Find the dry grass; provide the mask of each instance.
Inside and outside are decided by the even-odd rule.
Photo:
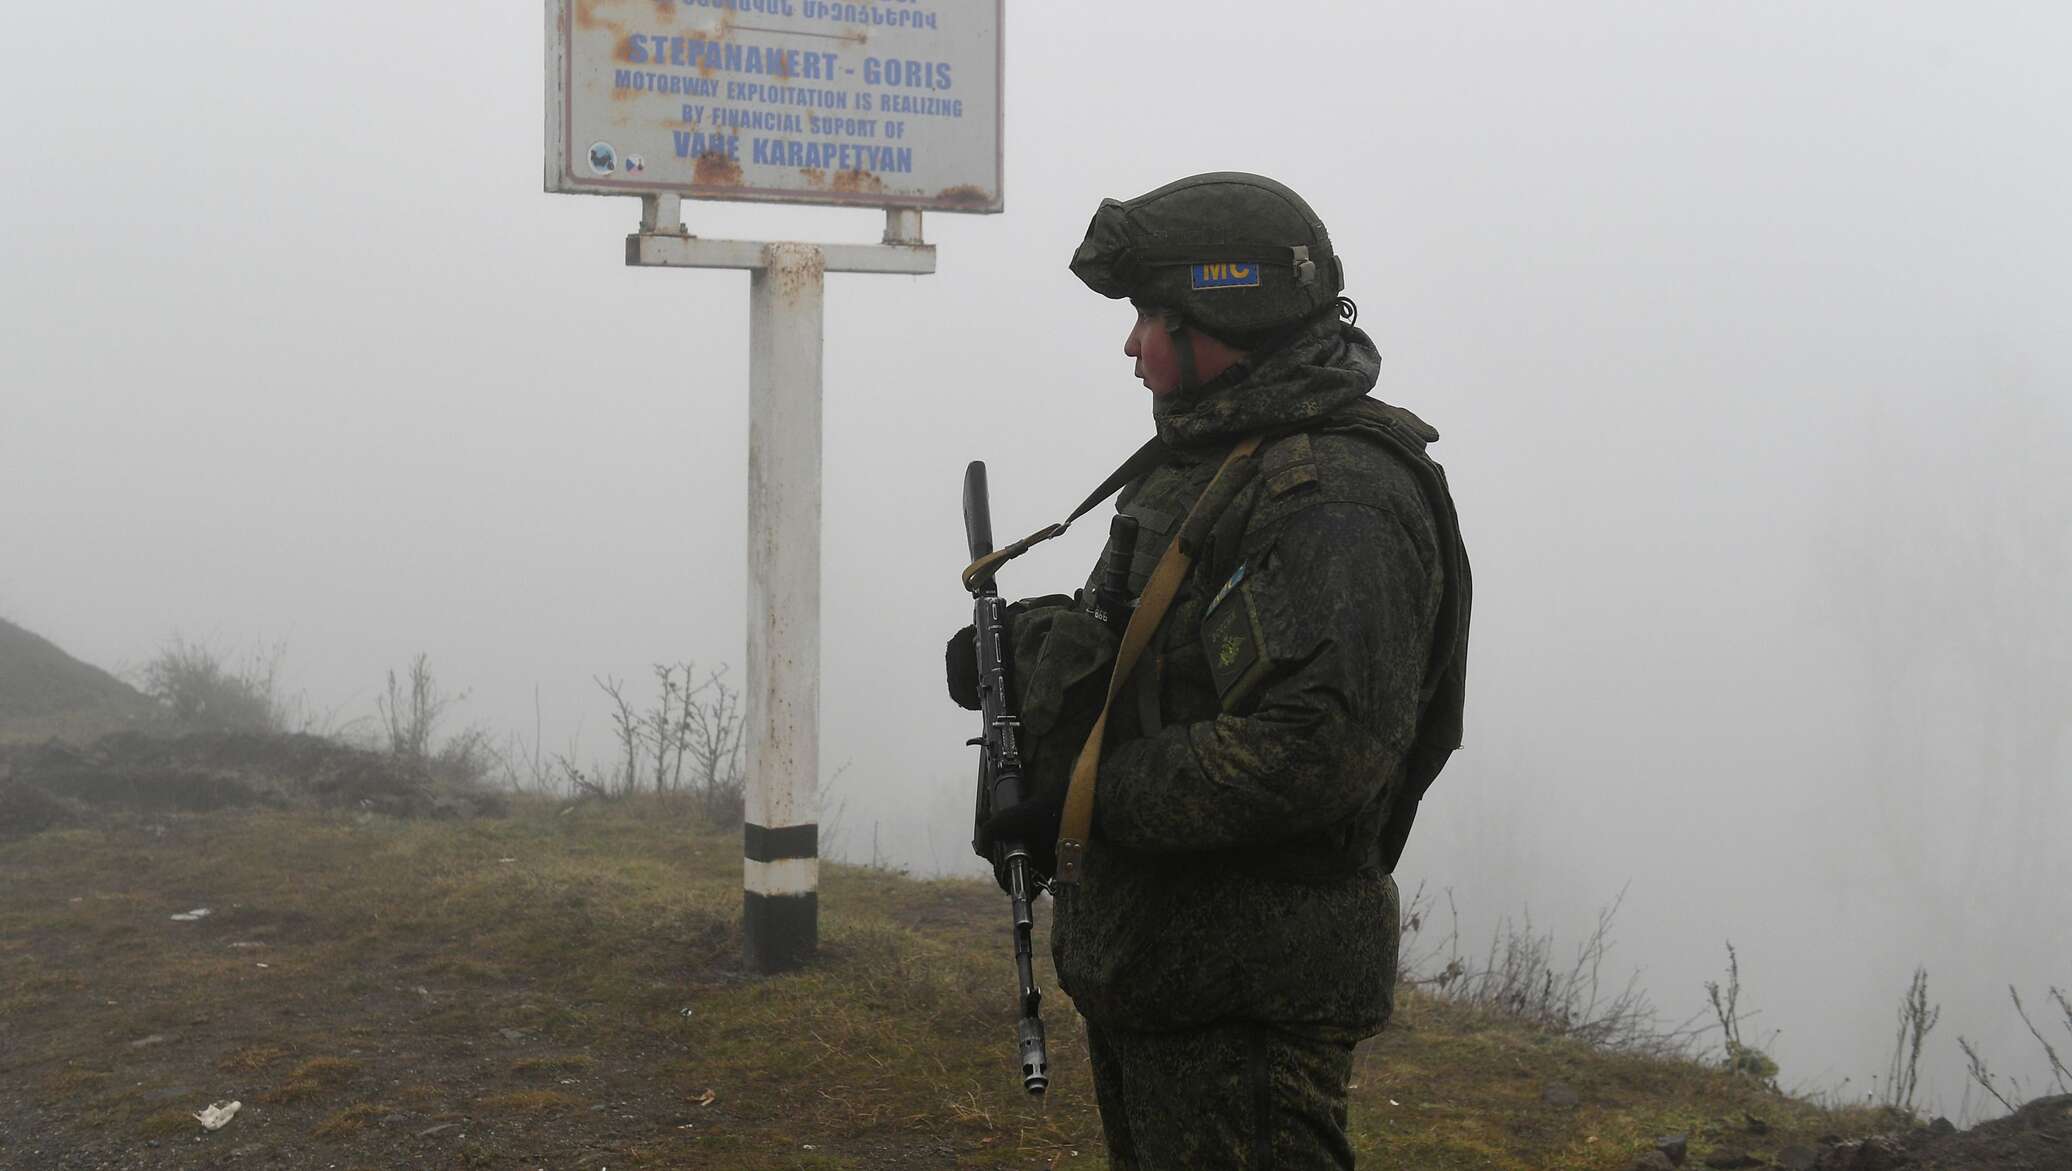
[[[306,1061],[292,1071],[280,1085],[262,1095],[263,1102],[290,1103],[313,1098],[343,1088],[361,1073],[358,1063],[345,1059],[333,1057],[318,1057]]]
[[[571,1110],[581,1105],[581,1100],[571,1095],[549,1090],[522,1090],[479,1098],[477,1103],[485,1109],[496,1111],[533,1113]]]
[[[576,1164],[576,1155],[609,1151],[611,1165],[758,1169],[1105,1165],[1081,1030],[1043,957],[1054,1088],[1047,1104],[1028,1101],[1013,1070],[1013,979],[1004,903],[988,882],[919,881],[849,866],[822,867],[821,961],[806,971],[760,980],[741,972],[739,835],[701,827],[682,802],[625,801],[576,805],[524,802],[510,819],[435,823],[263,811],[168,819],[166,831],[73,827],[0,846],[0,940],[31,940],[34,946],[0,948],[0,988],[35,987],[45,1010],[13,1021],[0,1079],[37,1087],[42,1100],[78,1099],[79,1124],[142,1139],[166,1106],[132,1095],[193,1085],[194,1061],[221,1080],[191,1097],[238,1096],[277,1133],[305,1135],[287,1155],[297,1165],[421,1164],[416,1132],[450,1120],[468,1137],[449,1162]],[[1361,1048],[1351,1102],[1352,1136],[1364,1164],[1550,1171],[1620,1170],[1659,1133],[1691,1131],[1694,1159],[1740,1135],[1745,1110],[1769,1121],[1768,1149],[1855,1127],[1855,1121],[1697,1064],[1608,1052],[1477,1003],[1457,1003],[1405,987],[1394,1028]],[[411,1125],[376,1127],[356,1087],[374,1087]],[[152,1033],[178,1041],[107,1058],[107,1040]],[[1571,1111],[1546,1106],[1540,1092],[1552,1080],[1575,1088],[1583,1103]],[[218,910],[200,923],[168,923],[167,913],[202,904]]]
[[[160,1138],[191,1135],[200,1131],[200,1125],[190,1112],[175,1110],[161,1110],[139,1120],[136,1124],[136,1132],[143,1136]]]
[[[582,1054],[563,1054],[521,1058],[511,1063],[511,1072],[518,1075],[566,1073],[586,1071],[596,1064],[592,1057]]]
[[[236,1050],[218,1060],[217,1068],[224,1073],[249,1073],[261,1070],[289,1056],[289,1051],[280,1047],[268,1045],[253,1045]]]
[[[334,1113],[315,1126],[311,1132],[313,1136],[321,1138],[339,1138],[348,1137],[360,1131],[370,1121],[377,1120],[391,1113],[390,1107],[374,1103],[360,1103]]]

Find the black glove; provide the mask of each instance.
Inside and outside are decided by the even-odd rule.
[[[945,667],[949,696],[959,707],[975,711],[981,708],[979,693],[979,668],[976,658],[975,627],[968,625],[949,638],[945,651]]]
[[[968,625],[949,638],[945,651],[946,681],[950,698],[961,707],[977,712],[981,706],[978,690],[979,679],[974,626]],[[1006,608],[1004,616],[1011,634],[1015,620],[1031,609],[1070,605],[1073,599],[1064,595],[1049,595],[1013,602]]]
[[[979,841],[987,857],[992,857],[997,843],[1019,842],[1028,855],[1030,866],[1040,878],[1047,879],[1056,872],[1055,846],[1062,819],[1062,793],[1057,799],[1025,801],[996,812],[980,829]],[[1010,884],[1004,867],[995,859],[995,879],[1004,892],[1010,890]]]
[[[1048,849],[1054,846],[1060,828],[1062,816],[1062,801],[1037,799],[1022,802],[995,812],[981,827],[980,840],[987,846],[989,854],[996,843],[1019,842],[1033,853],[1036,846]]]

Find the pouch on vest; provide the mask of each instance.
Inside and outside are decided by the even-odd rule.
[[[1024,616],[1012,629],[1012,661],[1022,729],[1024,774],[1034,800],[1061,802],[1069,782],[1073,762],[1099,714],[1120,641],[1108,623],[1075,606],[1041,610]]]

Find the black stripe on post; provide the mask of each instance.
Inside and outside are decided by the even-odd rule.
[[[744,856],[748,861],[768,862],[817,857],[817,825],[812,824],[771,828],[753,824],[744,824]]]
[[[768,973],[799,968],[811,960],[817,947],[817,894],[766,895],[744,891],[744,938],[747,963],[753,972]]]

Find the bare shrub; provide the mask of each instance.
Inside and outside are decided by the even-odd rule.
[[[645,736],[645,723],[625,695],[623,682],[608,676],[601,678],[593,676],[593,680],[612,702],[610,717],[620,752],[618,764],[613,777],[602,782],[603,787],[614,795],[626,795],[638,791],[643,755],[642,747]]]
[[[1709,1001],[1722,1033],[1725,1068],[1738,1076],[1746,1076],[1774,1084],[1779,1068],[1763,1049],[1747,1044],[1742,1038],[1741,1023],[1758,1014],[1740,1012],[1739,1005],[1741,988],[1737,952],[1729,940],[1725,945],[1729,959],[1727,984],[1723,988],[1719,983],[1708,981],[1705,986]]]
[[[1967,1039],[1960,1035],[1957,1040],[1960,1048],[1967,1060],[1967,1072],[1971,1079],[1996,1100],[2010,1113],[2017,1109],[2019,1099],[2023,1096],[2018,1079],[2012,1081],[2011,1088],[2017,1100],[2013,1101],[1997,1086],[1997,1079],[1982,1057]]]
[[[1689,1022],[1667,1027],[1633,972],[1614,993],[1603,982],[1603,966],[1612,948],[1612,928],[1626,889],[1599,911],[1595,927],[1566,964],[1559,963],[1553,933],[1535,931],[1528,913],[1515,922],[1507,916],[1493,929],[1487,953],[1479,964],[1459,951],[1458,915],[1450,889],[1446,893],[1452,927],[1448,937],[1431,944],[1422,943],[1436,907],[1421,886],[1404,907],[1403,982],[1422,986],[1446,1000],[1475,1005],[1608,1050],[1668,1057],[1687,1056],[1698,1035]]]
[[[1918,1064],[1926,1037],[1939,1020],[1940,1006],[1930,1006],[1927,1000],[1925,967],[1917,967],[1907,992],[1903,997],[1897,1012],[1898,1027],[1888,1073],[1884,1104],[1911,1114],[1918,1083]]]
[[[628,694],[624,681],[608,677],[592,679],[611,702],[610,718],[617,758],[608,765],[594,762],[587,769],[576,765],[574,750],[556,757],[550,772],[571,791],[583,795],[611,798],[647,789],[657,792],[687,792],[696,796],[699,813],[708,821],[723,828],[741,825],[744,815],[746,726],[741,694],[726,682],[724,664],[694,684],[694,663],[655,664],[656,698],[645,710]]]
[[[2045,1053],[2055,1090],[2059,1093],[2072,1093],[2072,1075],[2052,1044],[2030,1018],[2014,985],[2009,985],[2009,992],[2017,1013]],[[2061,990],[2054,986],[2049,989],[2049,995],[2064,1013],[2067,1031],[2072,1033],[2072,1005]]]
[[[745,717],[741,707],[741,694],[724,681],[724,664],[712,672],[687,699],[684,714],[687,747],[692,765],[692,777],[701,795],[703,811],[708,820],[723,827],[739,825],[745,817]]]
[[[496,754],[503,782],[512,789],[542,796],[563,796],[568,792],[564,776],[554,761],[543,754],[542,717],[539,689],[535,684],[533,697],[535,713],[533,735],[529,744],[516,732],[507,733],[502,750]]]
[[[838,859],[844,856],[847,835],[846,816],[848,805],[847,795],[836,797],[842,779],[851,764],[846,761],[832,772],[816,789],[816,819],[819,850],[823,858]],[[875,857],[876,822],[873,826],[873,852]]]
[[[375,700],[383,738],[389,755],[422,769],[431,779],[462,787],[481,787],[500,774],[508,779],[512,772],[511,761],[498,751],[488,731],[471,726],[441,740],[438,732],[451,708],[467,699],[468,692],[447,693],[430,668],[427,654],[419,652],[401,677],[393,668],[387,672],[385,692]]]
[[[1967,1039],[1960,1035],[1958,1043],[1967,1060],[1967,1072],[1972,1080],[2011,1113],[2031,1097],[2020,1078],[2008,1076],[2006,1092],[2000,1088],[1999,1080],[1983,1057]],[[2044,1051],[2052,1088],[2058,1093],[2072,1093],[2072,1073],[2061,1058],[2056,1048],[2030,1017],[2015,986],[2009,985],[2009,994],[2018,1015]],[[2072,1034],[2072,1000],[2059,988],[2051,985],[2046,996],[2064,1015],[2064,1026]]]
[[[283,730],[286,714],[278,689],[279,668],[286,650],[278,644],[268,652],[254,654],[242,668],[230,668],[208,645],[188,642],[178,634],[141,669],[142,689],[165,706],[176,721],[189,728],[207,731],[269,733]]]
[[[397,757],[423,763],[430,761],[436,729],[450,706],[465,699],[466,693],[450,696],[443,694],[429,668],[427,654],[420,652],[411,662],[405,680],[400,680],[393,668],[387,672],[385,696],[377,697],[376,704],[390,753]]]

